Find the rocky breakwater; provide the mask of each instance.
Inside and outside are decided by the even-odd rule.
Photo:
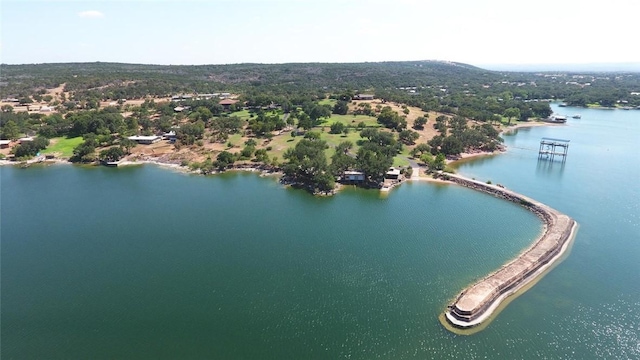
[[[513,260],[503,266],[498,270],[462,291],[445,312],[445,317],[448,323],[458,328],[471,328],[479,325],[489,319],[503,301],[516,292],[532,282],[560,259],[571,242],[577,223],[571,218],[546,205],[525,196],[498,186],[494,186],[452,174],[441,174],[442,178],[464,186],[488,193],[522,205],[540,217],[544,223],[544,228],[542,234],[532,245]]]

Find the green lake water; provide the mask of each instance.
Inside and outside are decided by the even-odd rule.
[[[331,198],[315,198],[302,191],[284,188],[273,178],[243,172],[208,177],[187,175],[153,166],[121,168],[58,166],[24,168],[0,167],[1,265],[1,359],[176,359],[255,359],[552,358],[640,358],[640,187],[640,112],[570,109],[584,116],[563,126],[527,129],[505,138],[510,152],[460,165],[460,174],[497,182],[546,203],[574,217],[581,226],[570,256],[528,292],[513,301],[485,330],[472,336],[459,336],[446,331],[436,318],[462,288],[508,261],[530,243],[542,229],[539,219],[519,206],[458,186],[408,182],[384,197],[378,191],[348,189]],[[566,164],[537,161],[537,147],[541,136],[572,139]]]

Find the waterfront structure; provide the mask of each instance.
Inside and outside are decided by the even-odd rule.
[[[566,161],[567,154],[570,140],[559,139],[543,137],[540,142],[539,155],[539,159],[545,158],[553,161],[555,156],[559,156],[562,157],[562,162]]]
[[[374,99],[374,95],[370,94],[356,94],[353,99],[356,100],[372,100]]]
[[[343,174],[342,180],[345,182],[351,183],[364,182],[365,178],[365,174],[363,172],[359,171],[345,171]]]
[[[447,174],[442,177],[458,184],[484,192],[520,204],[540,217],[544,222],[545,228],[541,237],[529,248],[512,261],[473,285],[462,291],[445,312],[445,317],[448,323],[458,328],[471,328],[479,325],[489,319],[503,301],[532,282],[559,260],[568,247],[575,231],[577,224],[572,218],[528,197],[499,187],[451,174]]]

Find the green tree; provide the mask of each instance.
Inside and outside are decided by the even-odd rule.
[[[120,141],[120,146],[124,149],[126,154],[130,154],[133,147],[137,146],[137,142],[134,141],[127,138],[122,138]]]
[[[427,117],[419,116],[421,117],[416,118],[414,122],[413,128],[417,130],[421,130],[424,129],[424,126],[427,122]]]
[[[235,156],[231,153],[227,151],[221,151],[217,156],[217,160],[215,164],[221,170],[226,168],[233,164],[235,161]]]
[[[348,111],[348,102],[346,101],[340,100],[334,105],[333,109],[333,113],[335,114],[346,115]]]
[[[335,152],[332,156],[330,169],[334,176],[340,176],[345,171],[351,168],[355,165],[355,159],[349,155],[349,150],[353,147],[353,143],[349,141],[345,141],[336,146]]]
[[[422,154],[429,153],[431,149],[429,145],[425,143],[420,143],[422,144],[419,144],[410,151],[410,155],[413,157],[420,157]]]
[[[400,131],[399,136],[399,140],[403,143],[407,145],[411,145],[415,143],[416,139],[417,141],[420,135],[416,132],[411,130],[406,129],[408,130],[404,130]]]
[[[43,137],[39,136],[31,141],[24,142],[12,149],[12,151],[17,159],[18,158],[31,157],[36,156],[39,151],[44,149],[49,145],[49,140]]]
[[[503,115],[508,118],[508,125],[512,124],[511,123],[511,119],[514,118],[519,119],[521,114],[520,113],[520,109],[513,107],[505,109]]]
[[[436,155],[436,156],[433,163],[433,166],[435,170],[444,170],[446,165],[446,158],[444,154],[440,153]]]
[[[295,183],[305,186],[311,191],[328,191],[332,189],[334,180],[328,171],[327,159],[324,152],[328,147],[325,141],[313,139],[303,139],[293,148],[287,149],[284,155],[284,159],[288,161],[283,166],[284,174]]]
[[[303,128],[305,130],[309,130],[314,127],[314,122],[307,114],[303,113],[301,113],[298,117],[299,121],[298,122],[298,126],[299,128]]]
[[[120,160],[125,154],[125,152],[121,146],[113,146],[108,149],[101,151],[99,155],[99,158],[104,161],[111,162]]]
[[[334,122],[330,127],[330,133],[333,134],[339,134],[343,132],[346,127],[344,123],[338,122]]]
[[[2,132],[1,137],[4,139],[15,140],[19,138],[20,132],[19,134],[19,129],[17,125],[14,120],[10,120],[6,122],[2,128]]]

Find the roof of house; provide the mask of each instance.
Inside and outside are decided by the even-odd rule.
[[[220,105],[230,105],[234,104],[238,102],[238,100],[230,99],[224,99],[219,102]]]
[[[155,135],[149,136],[142,136],[136,135],[134,136],[129,136],[128,138],[129,140],[138,141],[152,141],[160,138],[160,137]]]
[[[11,143],[11,140],[0,140],[0,145],[7,145]]]
[[[400,175],[400,173],[401,173],[399,169],[392,168],[391,167],[387,173],[387,175]]]

